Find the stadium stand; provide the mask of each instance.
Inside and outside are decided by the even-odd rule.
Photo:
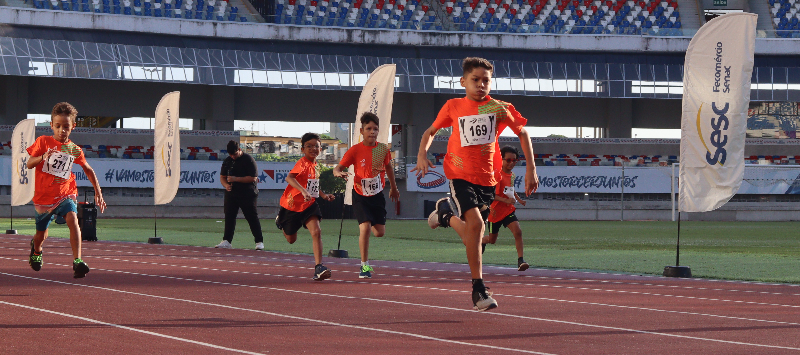
[[[30,0],[6,0],[9,6],[33,8],[37,9],[104,14],[111,14],[152,17],[234,22],[264,22],[260,17],[248,11],[240,13],[239,6],[235,6],[233,2],[246,0]]]
[[[768,0],[771,10],[773,23],[777,36],[783,38],[800,38],[800,28],[798,24],[800,20],[800,1],[794,0]]]

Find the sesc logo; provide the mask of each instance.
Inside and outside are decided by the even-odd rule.
[[[446,178],[441,174],[435,171],[430,170],[423,176],[417,176],[417,184],[419,188],[426,189],[433,189],[441,186],[446,183]],[[432,175],[433,179],[427,178]]]
[[[716,103],[712,103],[712,110],[717,117],[712,117],[710,122],[711,130],[709,137],[709,141],[714,150],[713,155],[707,144],[702,131],[701,124],[701,119],[702,103],[697,115],[697,124],[698,134],[700,139],[707,151],[706,158],[707,163],[711,165],[718,165],[724,166],[726,160],[727,154],[725,147],[728,141],[728,136],[722,132],[727,131],[729,124],[729,120],[726,116],[729,109],[729,103],[725,103],[725,106],[721,109],[716,108]]]

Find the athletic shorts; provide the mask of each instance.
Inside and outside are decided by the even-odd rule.
[[[387,212],[385,208],[386,202],[383,192],[380,192],[372,196],[363,196],[355,192],[354,189],[352,198],[353,204],[354,214],[359,224],[366,222],[369,222],[373,225],[385,225]]]
[[[467,181],[459,179],[450,180],[451,196],[455,201],[461,218],[466,211],[476,207],[479,209],[484,220],[488,217],[490,204],[494,201],[494,193],[495,187],[491,186],[483,186],[471,183]]]
[[[35,214],[35,223],[37,231],[45,231],[48,229],[49,225],[55,216],[66,216],[70,212],[77,213],[77,206],[76,201],[70,198],[66,198],[55,208],[51,211],[40,214],[37,211]]]
[[[284,234],[289,235],[293,235],[297,233],[301,227],[306,228],[305,224],[312,216],[317,216],[320,221],[322,220],[322,215],[318,204],[316,201],[306,209],[300,212],[291,211],[282,207],[280,208],[276,224],[278,228],[283,230]]]
[[[508,225],[518,220],[513,211],[512,213],[505,217],[505,218],[498,222],[489,222],[488,221],[489,225],[490,234],[497,234],[499,231],[501,226],[508,228]]]

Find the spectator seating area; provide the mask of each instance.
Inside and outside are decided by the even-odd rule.
[[[768,0],[771,10],[773,16],[772,21],[776,31],[776,36],[783,38],[800,38],[800,1],[796,0]]]
[[[525,0],[440,0],[444,5],[449,18],[461,31],[528,33],[613,34],[646,34],[668,36],[682,36],[680,17],[676,0],[665,1],[653,0]]]
[[[417,0],[277,0],[276,7],[276,23],[302,25],[400,29],[443,30],[442,26],[437,18],[433,9]]]
[[[146,147],[142,146],[129,146],[125,147],[110,145],[100,145],[96,146],[86,145],[81,146],[84,153],[87,158],[108,158],[131,159],[153,159],[154,155],[154,146]],[[180,150],[180,156],[182,160],[221,160],[227,157],[227,151],[223,150],[215,151],[208,147],[187,147]],[[0,144],[0,155],[11,155],[10,141]]]
[[[238,7],[230,6],[227,0],[94,0],[32,0],[33,7],[37,9],[43,9],[69,11],[128,15],[139,16],[192,19],[200,20],[248,22],[247,16],[240,16]]]

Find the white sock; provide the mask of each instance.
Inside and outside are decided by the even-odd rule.
[[[364,266],[369,266],[369,262],[367,261],[362,261],[361,264],[362,268]]]

